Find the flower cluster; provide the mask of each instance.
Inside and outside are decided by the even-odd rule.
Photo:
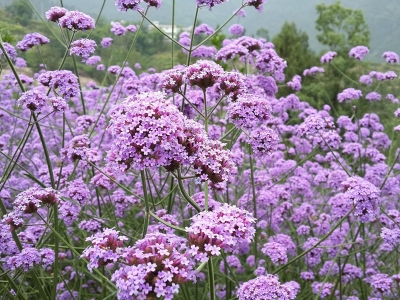
[[[48,38],[36,32],[25,35],[24,37],[21,41],[17,43],[16,47],[20,50],[22,51],[26,51],[30,49],[36,45],[43,45],[49,43],[50,41]]]
[[[71,44],[70,49],[70,55],[74,55],[81,56],[84,58],[88,58],[95,51],[96,43],[94,40],[84,38],[75,41]]]
[[[59,196],[57,192],[51,188],[44,188],[46,189],[41,188],[33,187],[18,194],[13,204],[15,210],[25,213],[35,213],[43,204],[48,205],[54,205],[60,201]]]
[[[77,76],[70,71],[66,70],[62,70],[58,71],[48,71],[43,73],[38,76],[37,81],[43,85],[51,88],[58,94],[68,98],[76,96],[79,92],[79,87],[78,80]]]
[[[42,108],[46,105],[47,98],[46,94],[41,91],[39,90],[41,89],[34,89],[23,93],[19,99],[18,98],[18,103],[23,106],[32,111],[39,112],[40,112]]]

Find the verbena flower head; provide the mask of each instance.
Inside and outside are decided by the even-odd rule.
[[[279,57],[275,50],[271,48],[262,49],[256,57],[256,64],[255,62],[256,67],[260,72],[272,74],[277,81],[284,81],[284,70],[287,66],[287,62],[283,59]]]
[[[23,93],[19,99],[18,98],[18,103],[24,107],[27,108],[32,111],[39,112],[40,112],[42,108],[46,105],[47,98],[46,94],[42,92],[38,89],[34,89]]]
[[[10,44],[6,42],[3,42],[3,46],[7,54],[12,61],[15,61],[17,57],[17,52],[14,47]],[[0,49],[0,59],[3,55],[4,56],[2,49]]]
[[[267,120],[271,117],[271,111],[272,109],[269,100],[262,96],[251,94],[243,94],[238,96],[236,101],[229,103],[228,110],[228,119],[239,128],[252,128],[256,126],[260,123]]]
[[[325,71],[325,69],[320,67],[314,66],[309,69],[305,69],[303,72],[303,76],[307,76],[314,75],[318,73],[324,73]]]
[[[372,77],[369,75],[362,75],[359,80],[359,82],[364,84],[367,85],[371,85],[373,81]]]
[[[64,112],[69,109],[68,104],[64,98],[58,97],[50,97],[49,100],[55,112]]]
[[[194,34],[197,35],[201,34],[210,35],[214,33],[214,29],[212,28],[207,24],[201,24],[197,26],[194,31]]]
[[[161,85],[164,90],[170,92],[168,91],[175,93],[179,92],[180,88],[181,87],[183,83],[183,79],[184,71],[179,69],[172,69],[167,71],[163,74]]]
[[[267,1],[265,0],[247,0],[246,2],[248,6],[254,6],[257,10],[261,11],[263,8],[263,6],[262,5]]]
[[[257,156],[270,155],[277,150],[277,146],[280,140],[278,134],[272,129],[264,125],[260,126],[262,127],[257,127],[252,130],[249,134],[247,141],[251,146],[253,150],[254,155]]]
[[[68,11],[67,13],[58,20],[59,24],[62,28],[65,28],[74,31],[83,31],[90,30],[95,28],[95,23],[93,18],[86,14],[78,11]]]
[[[60,18],[64,16],[68,11],[67,9],[63,7],[59,7],[55,6],[55,7],[50,8],[45,14],[47,20],[53,22],[58,22]]]
[[[154,7],[158,9],[159,8],[162,6],[162,0],[142,0],[150,7]]]
[[[91,54],[95,52],[96,42],[93,40],[84,38],[75,41],[71,44],[70,51],[70,55],[74,55],[81,56],[84,58],[88,58]]]
[[[241,284],[237,292],[237,296],[239,300],[261,300],[270,299],[291,300],[295,299],[297,293],[299,289],[295,289],[294,285],[288,284],[290,283],[281,284],[277,275],[266,274],[268,275],[261,276]]]
[[[391,289],[394,284],[393,279],[386,274],[379,273],[374,275],[364,281],[368,281],[368,282],[374,290],[376,292],[381,295],[391,295]]]
[[[119,11],[127,11],[128,9],[137,10],[141,7],[139,5],[141,2],[141,0],[115,0],[115,5],[117,5]]]
[[[245,78],[241,73],[237,72],[225,72],[221,77],[219,86],[222,91],[228,96],[231,101],[236,101],[239,96],[243,94],[247,91],[246,83],[245,82]]]
[[[349,55],[351,57],[353,57],[358,60],[362,60],[365,55],[369,53],[369,51],[368,47],[364,46],[357,46],[355,47],[354,47],[350,50]]]
[[[119,236],[119,231],[112,229],[105,228],[102,232],[97,233],[90,237],[85,239],[93,244],[84,250],[81,256],[89,260],[88,268],[92,273],[92,269],[107,265],[107,264],[114,263],[119,259],[122,253],[122,249],[123,241],[128,240],[128,238],[124,236]]]
[[[107,48],[111,46],[113,39],[110,37],[104,37],[101,42],[101,44],[103,48]]]
[[[48,205],[54,205],[60,201],[58,193],[54,190],[50,188],[44,188],[46,189],[33,187],[17,195],[14,201],[13,205],[15,209],[21,212],[26,213],[35,213],[43,204]]]
[[[197,86],[203,89],[205,89],[212,86],[220,80],[220,78],[224,72],[223,68],[219,65],[212,61],[202,60],[198,60],[195,64],[188,66],[185,72],[184,78],[187,83],[192,86]]]
[[[42,260],[41,257],[40,253],[38,249],[29,247],[30,248],[25,248],[19,253],[13,256],[8,257],[7,261],[7,265],[9,266],[11,270],[15,270],[19,268],[22,268],[24,272],[27,272],[35,267],[35,266],[40,264]]]
[[[337,53],[333,51],[329,51],[323,55],[320,60],[322,64],[323,63],[330,63],[333,59],[333,58],[337,56]]]
[[[302,86],[301,82],[302,80],[300,76],[299,75],[295,75],[292,80],[293,81],[290,81],[286,84],[291,88],[293,89],[291,90],[297,91],[301,90]]]
[[[173,234],[151,233],[146,235],[143,239],[137,241],[133,247],[126,248],[123,255],[124,259],[128,265],[117,270],[112,276],[111,280],[115,282],[118,289],[118,299],[129,299],[133,294],[138,299],[155,299],[161,297],[165,299],[172,299],[174,294],[179,292],[179,285],[189,280],[194,280],[194,262],[189,253],[186,240]]]
[[[213,211],[207,211],[201,212],[193,217],[191,225],[185,229],[189,235],[189,243],[194,246],[191,247],[197,251],[197,258],[204,259],[201,253],[205,253],[208,256],[218,256],[222,250],[235,253],[239,253],[240,244],[245,242],[250,243],[254,236],[255,232],[254,226],[255,220],[248,211],[240,209],[234,206],[225,204],[215,208]]]
[[[196,0],[198,6],[208,6],[210,9],[216,5],[220,4],[227,1],[228,0]]]
[[[369,182],[359,177],[349,177],[342,185],[345,190],[345,195],[350,203],[352,203],[355,207],[354,215],[362,222],[372,222],[376,219],[378,212],[378,205],[380,201],[380,190],[375,186]]]
[[[70,71],[66,70],[61,70],[59,71],[48,71],[43,73],[38,76],[37,81],[43,85],[51,88],[55,91],[60,95],[68,98],[76,96],[79,92],[79,87],[78,80],[77,76]]]
[[[372,92],[368,93],[365,97],[367,100],[372,101],[380,101],[381,99],[381,95],[379,93],[375,92]]]
[[[297,133],[301,136],[308,136],[308,137],[321,134],[327,130],[329,130],[335,128],[334,124],[330,118],[326,118],[322,117],[319,115],[310,115],[305,119],[303,123],[298,126]]]
[[[199,147],[194,160],[194,168],[196,171],[196,176],[198,177],[196,181],[198,183],[203,182],[209,180],[213,183],[217,183],[227,181],[232,173],[236,171],[235,164],[232,157],[232,152],[228,150],[223,149],[224,144],[218,141],[214,140],[205,140]]]
[[[124,102],[117,106],[111,115],[111,121],[108,129],[114,138],[111,149],[108,153],[107,159],[120,171],[125,171],[132,167],[137,170],[142,170],[148,167],[153,167],[168,166],[174,161],[182,162],[185,157],[185,152],[183,146],[179,144],[179,140],[184,138],[183,130],[184,126],[184,116],[170,101],[165,99],[165,95],[160,92],[149,92],[128,97]]]
[[[35,33],[26,34],[23,39],[19,42],[18,42],[16,46],[19,50],[23,51],[27,51],[28,50],[36,45],[43,45],[49,43],[50,41],[48,38],[38,33],[34,32]]]
[[[230,34],[234,35],[235,36],[241,36],[244,32],[244,27],[242,25],[238,24],[234,24],[230,26],[228,30],[229,30]]]
[[[389,51],[383,53],[382,57],[385,58],[387,63],[398,63],[399,61],[399,57],[397,53]]]
[[[126,34],[127,30],[120,22],[113,22],[112,24],[112,28],[109,30],[113,33],[118,36],[121,36]]]
[[[283,244],[274,242],[269,242],[265,244],[261,250],[261,252],[268,256],[275,265],[284,264],[288,262],[287,252],[287,248]]]
[[[347,88],[337,95],[338,102],[340,102],[340,103],[344,101],[349,102],[352,100],[354,100],[359,99],[362,95],[362,94],[361,90],[357,90],[353,88]]]

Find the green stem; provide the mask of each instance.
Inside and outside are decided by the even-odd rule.
[[[213,268],[212,257],[210,257],[208,261],[208,273],[210,297],[210,300],[214,300],[216,299],[215,292],[215,287],[214,272]]]
[[[183,185],[183,183],[181,177],[181,172],[179,168],[178,167],[177,173],[178,171],[178,175],[177,178],[179,187],[182,194],[186,201],[192,205],[197,211],[197,212],[201,212],[201,209],[197,204],[187,193]]]
[[[145,207],[145,212],[144,221],[143,232],[142,237],[144,238],[146,236],[149,224],[150,216],[150,205],[149,200],[147,194],[146,177],[146,173],[142,169],[141,173],[141,177],[143,193],[144,197]]]

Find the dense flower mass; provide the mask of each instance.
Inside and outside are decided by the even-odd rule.
[[[141,0],[115,0],[115,5],[117,5],[119,11],[126,11],[130,9],[134,10],[138,10],[140,7]]]
[[[19,99],[18,100],[19,104],[23,106],[32,111],[39,112],[40,112],[42,108],[46,105],[47,98],[46,94],[41,91],[38,89],[34,89],[23,93]]]
[[[60,18],[58,20],[59,25],[63,28],[65,28],[74,31],[85,31],[96,28],[95,27],[95,23],[93,18],[92,18],[88,15],[78,11],[68,11]]]
[[[94,40],[84,38],[75,41],[71,44],[70,51],[70,55],[74,55],[81,56],[84,58],[88,58],[95,51],[96,43]]]
[[[345,102],[343,101],[350,102],[351,100],[355,100],[358,99],[362,96],[362,92],[353,88],[348,88],[339,93],[337,97],[337,98],[339,102]]]
[[[362,60],[365,55],[369,53],[369,51],[368,47],[364,46],[356,46],[350,50],[349,55],[351,57],[353,57],[358,60]]]
[[[295,299],[298,292],[300,288],[295,282],[290,282],[283,284],[279,283],[279,278],[275,275],[267,275],[261,276],[249,281],[242,284],[237,291],[237,296],[239,300],[259,300],[272,299],[291,300]]]
[[[58,94],[68,98],[76,96],[79,92],[79,87],[78,80],[77,76],[70,71],[66,70],[62,70],[58,71],[48,71],[43,73],[38,76],[37,81],[43,85],[52,88]]]
[[[35,46],[36,45],[43,45],[49,43],[50,41],[48,38],[36,32],[33,33],[25,35],[23,39],[19,42],[18,42],[16,47],[20,50],[22,51],[26,51]]]
[[[209,88],[218,82],[223,73],[223,70],[221,66],[212,61],[202,60],[198,60],[195,64],[191,65],[186,69],[185,73],[184,78],[187,83],[192,86],[197,86],[203,89]]]

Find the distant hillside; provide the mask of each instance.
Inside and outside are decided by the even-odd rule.
[[[332,0],[302,0],[269,0],[264,6],[263,12],[259,12],[251,7],[245,9],[248,17],[239,19],[235,17],[230,24],[237,22],[245,26],[247,34],[252,35],[260,28],[267,28],[272,37],[280,31],[282,24],[286,21],[295,22],[298,28],[307,32],[310,38],[310,47],[316,51],[327,50],[323,48],[316,39],[315,21],[317,16],[315,8],[317,4],[322,3],[330,4],[336,2]],[[397,1],[389,0],[378,1],[374,0],[344,0],[340,2],[345,7],[363,10],[371,31],[371,53],[365,58],[375,61],[382,61],[381,56],[384,51],[391,51],[400,52],[400,6]],[[220,25],[231,16],[232,12],[241,6],[242,0],[232,0],[217,6],[210,11],[206,8],[201,9],[199,16],[200,20],[212,26]],[[184,27],[191,25],[195,11],[195,0],[175,0],[176,6],[176,23]],[[137,22],[140,18],[137,12],[118,12],[113,0],[107,0],[103,13],[103,17],[109,20],[123,20]],[[70,9],[78,9],[96,17],[103,2],[102,0],[64,0],[63,4]],[[152,9],[149,13],[150,19],[159,21],[163,24],[171,24],[172,0],[164,0],[163,8],[159,10]],[[46,10],[52,6],[60,5],[60,0],[32,0],[38,11],[43,15]],[[12,2],[11,0],[1,0],[0,7]]]

